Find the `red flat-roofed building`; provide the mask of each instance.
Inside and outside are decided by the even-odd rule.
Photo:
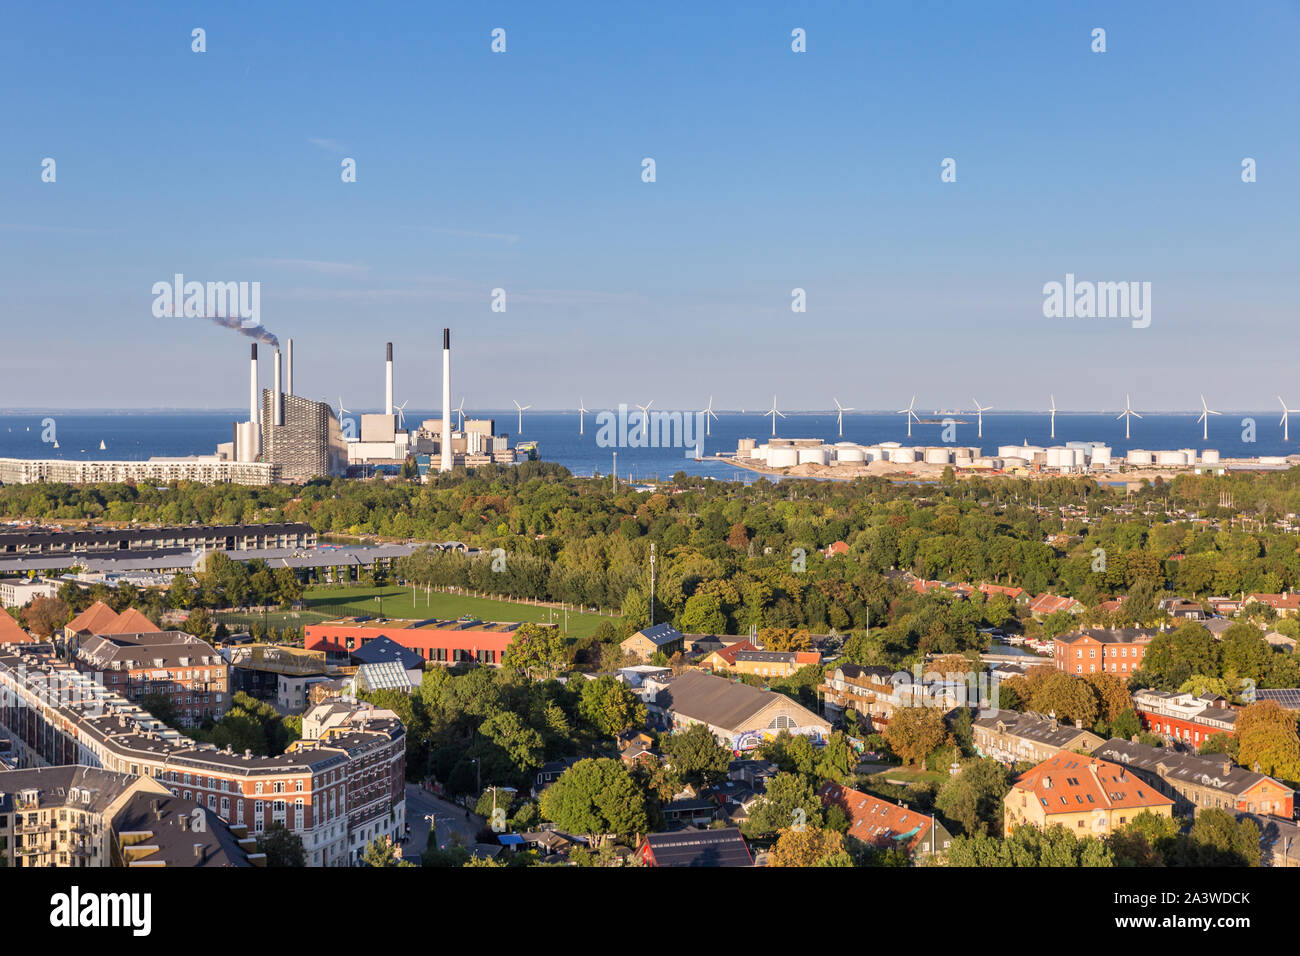
[[[375,618],[347,618],[305,627],[305,649],[325,651],[331,659],[345,658],[371,641],[383,637],[420,655],[424,661],[445,665],[474,662],[499,667],[520,623],[485,622],[477,620],[390,620]]]

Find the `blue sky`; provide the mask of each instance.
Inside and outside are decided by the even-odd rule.
[[[238,407],[245,403],[247,340],[197,319],[154,319],[150,287],[180,271],[189,279],[261,281],[263,324],[295,342],[297,391],[366,409],[382,402],[384,341],[397,343],[397,397],[423,409],[438,405],[440,328],[453,327],[456,393],[469,407],[611,405],[655,399],[657,407],[749,407],[826,408],[834,396],[858,408],[968,407],[972,396],[999,407],[1107,407],[1191,409],[1203,391],[1217,408],[1264,408],[1296,378],[1300,207],[1300,3],[1268,1],[1246,5],[1091,3],[222,4],[134,3],[127,9],[60,3],[9,7],[0,39],[0,231],[0,407]],[[1042,286],[1071,272],[1083,280],[1152,282],[1152,322],[1044,318]],[[191,28],[207,30],[207,53],[190,52]],[[790,52],[792,28],[807,30],[808,53]],[[807,290],[808,312],[790,312],[792,288]],[[507,53],[490,52],[492,28],[507,30]],[[342,158],[357,160],[357,183],[340,182]],[[1257,160],[1258,182],[1241,183],[1242,158]],[[957,160],[957,183],[939,181],[943,158]],[[1090,51],[1092,28],[1107,30],[1107,53]],[[42,158],[57,160],[57,182],[41,183]],[[656,159],[657,182],[641,182],[641,158]],[[506,313],[489,310],[494,287],[507,289]]]

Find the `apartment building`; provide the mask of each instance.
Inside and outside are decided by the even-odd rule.
[[[1092,757],[1061,752],[1017,778],[1004,800],[1004,834],[1009,836],[1016,825],[1029,824],[1042,827],[1059,824],[1076,835],[1102,837],[1129,823],[1141,812],[1150,811],[1160,816],[1171,817],[1174,801],[1120,765]]]
[[[1171,750],[1113,738],[1092,750],[1093,755],[1128,768],[1175,802],[1174,813],[1190,817],[1203,808],[1223,808],[1237,813],[1268,814],[1292,820],[1294,808],[1294,791],[1269,776],[1238,766],[1224,755],[1202,755]]]
[[[1078,752],[1091,752],[1104,741],[1099,736],[1082,728],[1081,722],[1070,723],[1036,713],[1000,710],[990,716],[977,718],[972,725],[973,742],[978,753],[1007,765],[1012,765],[1019,762],[1040,763],[1063,751]]]
[[[161,695],[168,699],[178,720],[187,726],[196,726],[206,718],[219,721],[230,704],[229,665],[210,644],[181,631],[160,631],[152,633],[100,635],[85,638],[75,652],[74,667],[95,676],[110,690],[135,703],[140,703],[150,696]]]
[[[1217,733],[1232,733],[1235,729],[1237,713],[1222,696],[1207,693],[1197,697],[1189,692],[1167,692],[1144,688],[1134,693],[1132,698],[1135,711],[1145,729],[1163,737],[1168,741],[1180,741],[1197,749],[1211,736]]]
[[[1101,672],[1109,673],[1123,680],[1139,670],[1148,645],[1158,632],[1154,629],[1132,628],[1097,629],[1082,629],[1055,638],[1054,663],[1058,669],[1077,676]]]
[[[22,768],[74,763],[154,779],[177,797],[193,800],[233,826],[245,826],[255,835],[273,823],[281,823],[302,838],[310,866],[339,866],[354,863],[371,839],[402,837],[405,828],[405,731],[397,715],[358,704],[356,718],[321,738],[297,740],[283,755],[261,756],[194,742],[88,675],[54,661],[46,651],[0,648],[0,733],[10,738],[13,763]]]
[[[280,480],[279,464],[264,462],[241,462],[210,456],[193,456],[178,458],[153,458],[142,461],[113,460],[79,461],[60,459],[32,459],[0,458],[0,484],[51,483],[81,484],[190,481],[203,484],[232,483],[255,486],[268,485]]]

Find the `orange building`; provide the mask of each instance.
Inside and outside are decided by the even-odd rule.
[[[1116,629],[1082,629],[1055,638],[1054,663],[1057,668],[1075,676],[1083,676],[1090,673],[1105,672],[1125,680],[1133,673],[1139,670],[1147,647],[1156,634],[1156,630],[1132,628]]]
[[[385,637],[404,648],[416,652],[426,661],[446,665],[472,662],[499,667],[520,623],[497,623],[474,620],[441,621],[437,620],[392,620],[376,618],[353,617],[306,626],[304,630],[306,650],[324,650],[332,659],[345,658],[372,640]]]

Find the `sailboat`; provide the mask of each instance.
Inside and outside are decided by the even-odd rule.
[[[58,442],[57,439],[53,442],[53,448],[57,450],[60,447]]]
[[[105,443],[102,439],[99,445],[99,450],[106,450],[106,445]]]

